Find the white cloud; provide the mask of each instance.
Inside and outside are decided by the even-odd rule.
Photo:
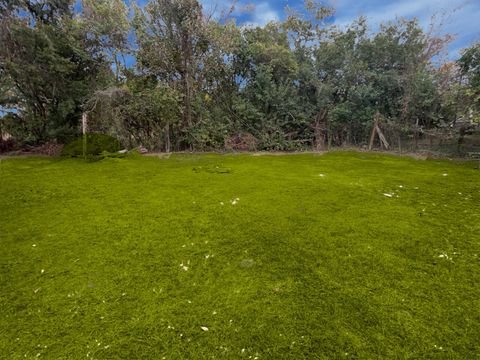
[[[280,17],[277,11],[273,10],[270,6],[268,2],[264,2],[255,6],[255,8],[253,14],[254,21],[260,25],[264,25],[269,22],[274,21],[278,21]]]
[[[395,19],[397,17],[418,17],[420,21],[428,21],[431,15],[445,11],[453,10],[462,1],[448,0],[406,0],[388,3],[366,5],[365,2],[355,2],[351,0],[339,0],[335,2],[337,9],[337,14],[340,16],[336,19],[336,23],[343,24],[347,24],[360,15],[366,16],[370,23],[375,25]]]
[[[235,5],[235,10],[232,15],[236,17],[246,15],[250,19],[247,21],[242,23],[242,25],[253,26],[263,26],[269,22],[274,21],[278,21],[280,18],[280,14],[274,9],[273,9],[268,0],[259,2],[248,0],[240,0]],[[232,0],[199,0],[207,14],[212,14],[216,16],[229,11],[234,1]],[[245,9],[249,8],[252,4],[253,5],[251,10],[245,13]]]
[[[272,8],[268,2],[260,2],[262,3],[256,4],[251,14],[251,21],[246,22],[242,25],[251,26],[263,26],[268,23],[272,21],[277,21],[281,18],[278,12]]]

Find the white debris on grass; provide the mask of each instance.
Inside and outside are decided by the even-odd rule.
[[[442,176],[446,177],[447,175],[448,177],[448,173],[443,173]]]
[[[230,200],[230,202],[232,205],[236,205],[240,200],[239,198],[235,198],[235,199]]]
[[[387,193],[383,193],[384,196],[387,197],[391,198],[395,195],[393,194]]]
[[[201,326],[201,328],[200,326],[201,330],[206,331],[204,332],[209,331],[209,328],[205,326]]]
[[[32,244],[32,247],[36,247],[36,244]]]
[[[320,172],[319,177],[325,177],[326,175],[322,173],[321,174]]]
[[[189,267],[185,265],[182,263],[181,262],[180,266],[184,271],[188,271]]]
[[[444,259],[446,260],[453,261],[453,258],[446,253],[440,253],[442,254],[438,255],[438,258]],[[456,254],[455,252],[454,254]]]

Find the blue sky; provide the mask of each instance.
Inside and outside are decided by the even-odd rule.
[[[461,49],[480,39],[480,0],[328,0],[328,4],[336,9],[334,23],[340,26],[344,26],[361,15],[366,16],[373,31],[380,23],[393,20],[397,17],[418,18],[422,26],[427,29],[433,14],[452,13],[446,20],[443,28],[443,32],[448,32],[457,36],[449,48],[448,58],[453,59],[457,58]],[[302,7],[303,0],[239,0],[239,7],[243,6],[249,3],[256,7],[249,13],[237,13],[238,23],[248,23],[262,25],[272,20],[284,19],[284,9],[286,5],[295,8]],[[220,0],[200,0],[207,11],[225,8],[228,2]]]

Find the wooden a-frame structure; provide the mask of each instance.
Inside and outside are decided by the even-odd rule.
[[[381,116],[379,112],[377,112],[374,117],[374,124],[373,126],[369,144],[369,151],[373,149],[372,148],[377,134],[380,141],[380,145],[383,149],[383,147],[388,150],[390,145],[389,144],[384,135],[379,125],[380,124]]]

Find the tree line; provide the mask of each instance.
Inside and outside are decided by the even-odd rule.
[[[278,150],[323,149],[347,144],[361,146],[368,142],[374,119],[378,115],[390,136],[414,140],[436,133],[447,134],[455,127],[464,132],[480,122],[480,46],[477,42],[465,49],[457,61],[445,61],[443,55],[452,38],[449,34],[440,35],[434,22],[429,29],[423,29],[417,20],[399,19],[381,25],[373,32],[363,16],[342,28],[332,24],[333,9],[312,0],[306,0],[302,10],[286,9],[286,19],[261,26],[238,26],[234,15],[243,10],[234,5],[222,12],[208,13],[197,0],[151,0],[144,6],[128,5],[122,0],[82,0],[79,7],[69,0],[0,0],[0,108],[4,114],[0,121],[0,133],[8,135],[23,143],[37,144],[52,140],[66,142],[79,135],[82,113],[87,113],[91,130],[111,134],[128,147],[143,146],[156,151],[234,149],[245,150]]]

